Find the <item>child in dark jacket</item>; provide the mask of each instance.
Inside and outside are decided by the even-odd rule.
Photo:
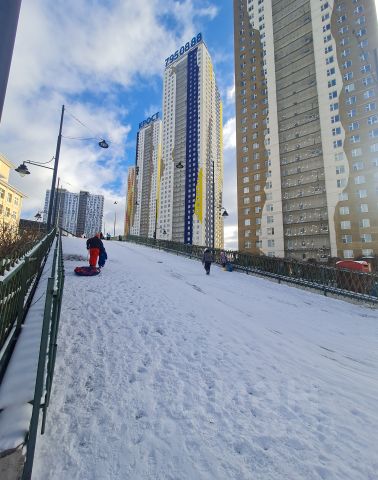
[[[203,254],[202,264],[203,263],[207,275],[211,274],[210,273],[211,264],[213,260],[213,257],[210,249],[208,248],[206,248]]]
[[[99,268],[105,267],[104,266],[107,259],[107,253],[104,247],[103,247],[100,251],[98,263]]]

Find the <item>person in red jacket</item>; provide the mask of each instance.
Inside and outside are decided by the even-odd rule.
[[[100,233],[96,233],[94,237],[88,239],[86,243],[87,248],[89,251],[89,262],[90,266],[96,268],[96,267],[100,252],[100,250],[103,250],[104,248],[103,244],[100,238]]]

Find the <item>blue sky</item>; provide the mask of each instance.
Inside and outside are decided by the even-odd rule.
[[[236,185],[233,88],[234,78],[232,1],[188,0],[117,0],[54,0],[25,0],[22,4],[7,93],[0,130],[0,151],[17,166],[24,160],[46,162],[55,154],[61,106],[65,104],[67,108],[63,130],[64,137],[103,137],[111,142],[108,150],[98,149],[94,140],[85,141],[63,138],[59,170],[62,185],[71,191],[87,190],[105,195],[105,223],[113,225],[115,207],[117,211],[117,231],[122,233],[125,202],[127,167],[135,162],[135,140],[139,122],[161,109],[162,79],[166,57],[201,31],[212,57],[217,80],[224,105],[224,150],[225,168],[224,205],[231,215],[226,221],[226,238],[228,247],[236,248]],[[23,205],[22,218],[33,218],[37,211],[43,209],[44,196],[51,183],[51,171],[30,166],[31,175],[21,179],[15,172],[11,176],[11,183],[27,195]],[[78,118],[88,129],[73,118]]]

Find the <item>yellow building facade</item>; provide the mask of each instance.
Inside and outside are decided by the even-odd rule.
[[[17,228],[19,223],[22,205],[22,201],[24,194],[9,184],[9,178],[10,170],[14,168],[14,166],[4,155],[0,154],[0,223],[8,224]]]

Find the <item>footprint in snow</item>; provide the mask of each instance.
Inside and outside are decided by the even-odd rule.
[[[135,416],[135,419],[138,420],[144,417],[147,417],[147,413],[144,410],[140,409],[142,410],[138,410]]]

